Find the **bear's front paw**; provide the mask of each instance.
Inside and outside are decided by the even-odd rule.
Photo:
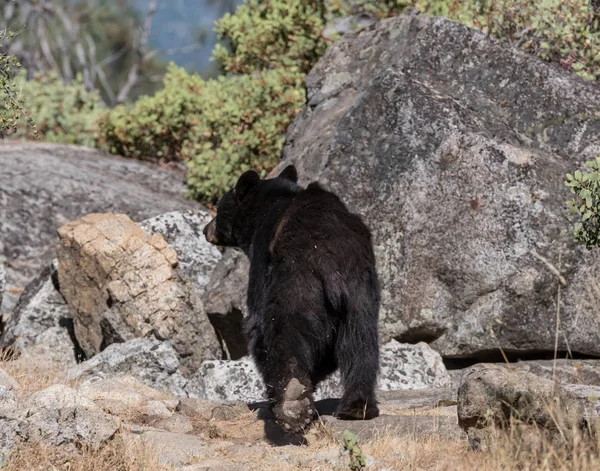
[[[273,407],[273,412],[277,420],[283,425],[285,429],[297,433],[302,432],[312,421],[314,414],[314,404],[310,392],[294,377],[285,388],[282,400]]]

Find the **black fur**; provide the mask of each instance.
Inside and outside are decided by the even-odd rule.
[[[380,293],[370,232],[358,215],[351,214],[337,196],[312,183],[305,189],[298,186],[296,169],[290,165],[276,178],[262,181],[255,172],[250,171],[241,176],[235,188],[224,195],[218,205],[216,218],[203,230],[209,241],[220,245],[240,247],[251,261],[248,292],[249,315],[246,321],[246,332],[251,353],[264,379],[275,417],[293,430],[300,430],[310,422],[314,409],[312,393],[317,383],[340,368],[344,391],[336,416],[347,419],[369,419],[379,415],[374,391],[379,364],[378,321]],[[303,394],[294,394],[290,382],[295,377],[304,387]]]

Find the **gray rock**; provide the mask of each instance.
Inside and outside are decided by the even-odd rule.
[[[0,466],[3,466],[7,459],[10,452],[20,438],[20,425],[21,423],[18,411],[16,409],[13,405],[7,405],[7,407],[2,407],[0,404]]]
[[[468,435],[472,446],[487,448],[493,446],[497,432],[508,430],[510,424],[528,432],[525,436],[532,447],[537,445],[531,433],[534,430],[546,435],[548,440],[555,443],[571,439],[575,430],[586,430],[592,417],[598,417],[597,399],[600,393],[600,387],[576,385],[557,385],[553,382],[524,371],[509,369],[499,365],[481,365],[472,366],[465,375],[458,391],[458,424]]]
[[[133,445],[146,447],[153,454],[160,464],[178,467],[188,465],[202,457],[208,452],[208,448],[200,437],[181,433],[176,433],[164,431],[156,431],[148,430],[136,435],[126,437]]]
[[[79,350],[73,337],[73,324],[66,302],[56,288],[57,282],[56,261],[43,270],[39,276],[30,283],[22,294],[14,311],[9,315],[0,338],[0,347],[7,348],[15,348],[18,353],[30,355],[40,355],[53,360],[69,363],[75,363]]]
[[[403,390],[380,391],[377,398],[380,403],[380,410],[387,410],[390,414],[394,411],[410,409],[422,409],[426,410],[453,406],[457,404],[457,390],[453,388],[442,388],[432,387],[423,389]]]
[[[115,377],[103,378],[96,376],[90,376],[83,380],[77,390],[79,395],[89,400],[106,412],[124,419],[130,419],[148,412],[146,406],[150,403],[154,404],[160,401],[163,406],[156,406],[164,412],[166,394],[142,383],[133,377],[119,374]]]
[[[321,418],[324,424],[328,425],[339,438],[345,429],[351,431],[363,441],[379,438],[384,430],[387,436],[392,436],[414,440],[430,439],[453,440],[463,439],[465,434],[458,425],[456,416],[414,415],[400,415],[394,416],[382,415],[374,419],[366,421],[343,421],[330,416],[325,416]]]
[[[549,380],[555,380],[559,383],[564,384],[576,384],[600,386],[600,360],[581,360],[557,359],[556,362],[553,360],[530,360],[508,363],[510,364],[499,363],[498,366],[502,366],[514,370],[519,370],[531,373],[542,378]],[[464,369],[450,370],[449,373],[451,375],[453,387],[458,388],[462,382],[464,374],[469,371],[469,367]]]
[[[125,213],[135,221],[141,221],[169,211],[198,209],[199,205],[187,198],[183,174],[150,163],[108,155],[100,151],[71,146],[37,143],[3,142],[0,146],[0,186],[4,195],[0,200],[0,226],[4,247],[2,255],[6,256],[7,283],[11,291],[5,293],[2,308],[2,312],[11,312],[16,303],[19,289],[23,289],[43,268],[51,263],[57,242],[56,231],[59,227],[88,213],[109,211]]]
[[[381,370],[377,388],[382,391],[426,388],[430,387],[441,388],[450,386],[450,378],[439,355],[424,343],[413,345],[392,341],[381,347]],[[265,391],[263,382],[253,362],[249,357],[238,361],[216,360],[203,362],[196,374],[190,378],[187,388],[190,396],[216,401],[234,401],[257,402],[265,399]],[[315,394],[315,400],[334,397],[341,397],[343,391],[340,384],[338,373],[318,385]]]
[[[213,270],[210,280],[202,296],[203,303],[208,316],[218,335],[223,340],[227,359],[236,360],[248,354],[247,342],[243,332],[243,320],[247,313],[246,299],[248,282],[249,262],[246,256],[240,251],[236,249],[227,249],[222,257]]]
[[[65,447],[69,449],[74,449],[84,446],[92,450],[97,450],[113,438],[120,427],[120,420],[103,412],[88,399],[82,396],[76,391],[63,385],[54,385],[49,388],[35,393],[27,400],[24,408],[0,408],[0,463],[5,458],[17,441],[35,442],[54,447]]]
[[[10,391],[18,391],[20,388],[19,384],[4,370],[0,367],[0,386]]]
[[[120,421],[116,418],[105,413],[98,409],[78,408],[42,408],[28,412],[27,418],[20,423],[20,434],[26,436],[28,441],[40,442],[52,446],[66,446],[74,449],[83,445],[93,450],[99,449],[114,437],[120,426]]]
[[[374,241],[382,289],[381,328],[382,340],[427,341],[445,357],[474,357],[503,348],[505,352],[553,351],[557,288],[556,266],[566,281],[561,297],[559,350],[600,355],[598,298],[591,286],[600,269],[600,255],[574,246],[565,202],[569,193],[562,183],[565,174],[600,153],[600,121],[596,120],[600,88],[576,76],[450,20],[411,14],[381,21],[357,33],[348,33],[331,47],[306,77],[308,103],[288,130],[279,171],[289,164],[297,165],[302,186],[315,179],[341,196],[351,210],[361,214],[374,233]]]
[[[213,218],[208,211],[201,209],[183,212],[173,211],[145,220],[139,224],[142,229],[151,234],[158,233],[162,235],[166,241],[178,254],[178,265],[191,281],[194,288],[199,295],[203,294],[206,286],[209,282],[213,271],[222,256],[221,252],[213,245],[207,242],[202,232],[204,227]]]
[[[261,378],[253,362],[249,357],[238,360],[211,360],[203,362],[199,369],[189,380],[187,387],[187,391],[190,396],[212,401],[238,401],[251,402],[264,400],[264,386]]]
[[[69,372],[70,379],[86,380],[94,377],[105,378],[126,375],[130,375],[146,385],[161,391],[170,393],[177,396],[187,396],[185,389],[187,381],[179,371],[180,362],[177,354],[169,343],[150,338],[138,338],[122,343],[112,344],[104,350],[90,359],[71,368]]]

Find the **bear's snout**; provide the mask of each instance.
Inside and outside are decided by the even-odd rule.
[[[205,235],[207,241],[212,244],[218,244],[218,239],[216,233],[216,218],[214,218],[204,227],[203,232],[204,236]]]

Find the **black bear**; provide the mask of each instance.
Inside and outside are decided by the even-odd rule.
[[[241,248],[250,259],[250,269],[247,301],[249,313],[245,323],[250,352],[263,378],[274,415],[289,431],[300,432],[311,422],[314,412],[312,392],[318,383],[339,368],[344,391],[335,416],[344,419],[371,419],[379,415],[374,389],[379,367],[378,324],[380,292],[370,232],[359,216],[351,213],[336,195],[323,189],[318,183],[312,183],[305,189],[297,185],[297,171],[291,164],[276,178],[262,180],[255,171],[247,171],[239,179],[235,187],[224,195],[217,204],[217,216],[203,229],[207,240],[213,244]]]

